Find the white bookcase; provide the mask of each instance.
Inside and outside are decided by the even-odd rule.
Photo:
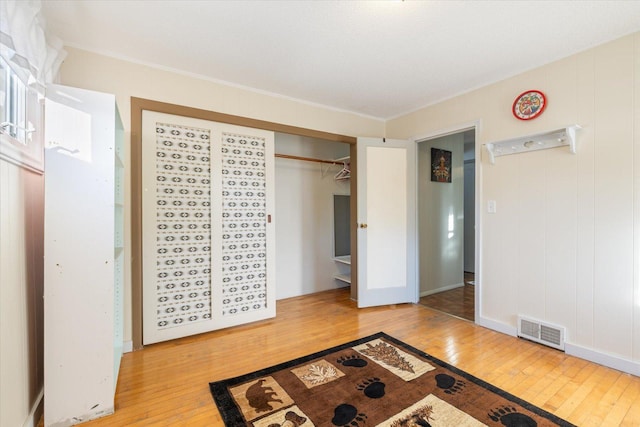
[[[45,191],[44,380],[45,426],[68,426],[113,413],[115,392],[123,346],[124,196],[124,163],[123,130],[114,95],[55,85],[50,85],[45,103]]]

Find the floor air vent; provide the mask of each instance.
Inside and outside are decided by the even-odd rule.
[[[518,336],[564,351],[565,347],[564,338],[565,332],[564,327],[553,325],[521,316],[518,316]]]

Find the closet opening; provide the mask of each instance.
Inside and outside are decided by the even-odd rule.
[[[351,286],[350,257],[351,253],[350,224],[351,183],[350,176],[350,144],[281,133],[276,133],[275,139],[276,253],[277,299],[281,299]]]
[[[418,142],[418,204],[420,303],[431,308],[471,321],[475,321],[475,128],[424,140]]]

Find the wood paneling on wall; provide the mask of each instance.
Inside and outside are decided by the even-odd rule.
[[[37,420],[39,413],[36,409],[43,389],[43,185],[43,176],[0,159],[0,379],[0,426],[21,426]]]

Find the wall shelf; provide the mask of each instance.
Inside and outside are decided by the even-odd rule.
[[[485,144],[491,164],[495,164],[495,158],[500,156],[524,153],[544,149],[548,149],[565,146],[569,146],[570,152],[576,154],[576,131],[581,127],[577,125],[573,125],[563,128],[537,134]]]

